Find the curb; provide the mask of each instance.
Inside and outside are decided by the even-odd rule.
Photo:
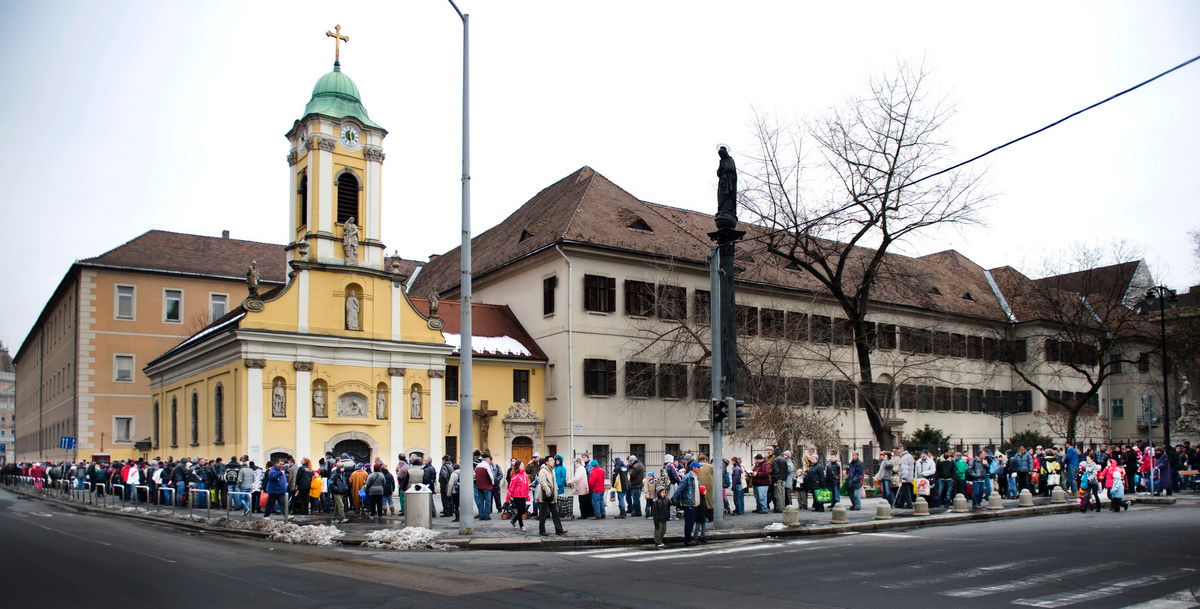
[[[1069,503],[1007,508],[1001,511],[981,511],[965,513],[948,513],[924,517],[902,516],[890,520],[870,521],[836,525],[818,524],[774,530],[756,529],[731,531],[711,530],[706,537],[715,541],[728,541],[761,538],[777,538],[827,536],[851,533],[864,533],[951,525],[974,521],[1002,520],[1072,512],[1078,510],[1078,504]],[[653,535],[627,536],[573,537],[472,538],[456,537],[441,539],[437,543],[466,550],[548,550],[587,547],[606,547],[653,544]],[[270,535],[263,532],[212,526],[206,523],[162,518],[134,512],[115,511],[26,491],[11,487],[5,487],[16,494],[33,499],[45,501],[95,514],[130,518],[203,532],[266,539]],[[1133,504],[1158,505],[1175,505],[1175,497],[1150,497],[1129,498]],[[361,546],[370,540],[364,535],[346,535],[336,541],[341,546]],[[682,543],[682,536],[676,535],[665,538],[673,543]]]

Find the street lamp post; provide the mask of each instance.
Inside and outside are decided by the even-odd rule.
[[[461,205],[460,296],[460,376],[459,407],[460,421],[459,444],[460,488],[471,491],[459,493],[460,535],[469,535],[473,533],[474,483],[472,456],[473,451],[472,392],[473,369],[472,332],[472,270],[470,215],[470,157],[469,134],[469,15],[461,12],[453,0],[448,0],[463,23],[462,147]],[[470,484],[463,484],[463,476],[469,477]]]
[[[1171,445],[1170,436],[1170,423],[1171,417],[1169,403],[1169,396],[1165,320],[1165,311],[1168,306],[1173,310],[1177,304],[1177,297],[1174,292],[1163,286],[1154,286],[1146,291],[1146,301],[1149,306],[1153,307],[1157,301],[1160,314],[1160,344],[1162,361],[1163,405],[1163,442],[1164,450],[1169,450]]]

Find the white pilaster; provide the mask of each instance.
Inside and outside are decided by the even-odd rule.
[[[312,409],[311,400],[311,372],[296,370],[296,394],[294,418],[296,425],[296,442],[295,447],[297,460],[311,455],[311,413]]]
[[[296,240],[296,230],[298,227],[298,199],[296,193],[298,189],[297,181],[296,166],[289,163],[287,168],[288,174],[288,181],[289,187],[286,194],[287,208],[289,211],[289,227],[285,242],[290,244]]]
[[[301,270],[298,275],[297,280],[298,292],[298,324],[297,331],[302,334],[308,332],[309,309],[309,276],[307,270]]]
[[[439,452],[444,454],[445,446],[444,438],[445,434],[443,427],[444,395],[443,391],[444,385],[444,378],[438,377],[431,377],[430,382],[429,411],[430,423],[429,456],[437,464]]]
[[[404,450],[403,442],[404,436],[404,428],[407,412],[404,407],[403,396],[406,395],[404,388],[404,376],[390,376],[389,390],[392,402],[389,421],[390,425],[390,450],[387,459],[393,459]]]
[[[264,463],[263,446],[263,373],[261,368],[249,367],[247,371],[247,419],[248,456],[257,463]]]
[[[401,303],[404,297],[401,286],[393,284],[391,291],[391,339],[395,341],[401,340]]]
[[[318,170],[320,175],[319,202],[319,231],[333,236],[336,217],[336,203],[334,198],[333,169],[333,152],[329,150],[322,150],[318,148],[315,152],[318,160]],[[334,250],[335,243],[329,240],[322,239],[317,242],[317,260],[323,262],[331,262],[335,259]]]

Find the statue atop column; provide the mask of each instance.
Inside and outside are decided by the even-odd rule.
[[[718,229],[735,227],[737,223],[737,171],[735,163],[726,146],[722,145],[717,149],[720,159],[717,171],[718,181],[717,195],[718,201],[718,209],[715,222]]]

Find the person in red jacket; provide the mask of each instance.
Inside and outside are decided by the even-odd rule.
[[[522,462],[514,459],[515,463],[511,471],[511,477],[508,484],[506,500],[512,504],[515,514],[511,524],[524,530],[523,520],[526,510],[530,492],[530,483]]]
[[[479,520],[491,520],[492,493],[494,488],[491,465],[491,458],[490,453],[484,453],[481,460],[476,466],[474,472],[475,499]]]
[[[604,492],[605,490],[605,472],[599,465],[598,460],[592,460],[590,463],[591,470],[588,477],[589,491],[591,495],[593,510],[593,519],[597,520],[605,518]]]

